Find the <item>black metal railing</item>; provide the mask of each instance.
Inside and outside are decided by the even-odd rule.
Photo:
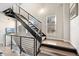
[[[17,8],[14,7],[13,5],[12,9],[14,14],[13,14],[15,18],[36,38],[32,38],[34,40],[34,44],[33,43],[34,47],[33,47],[34,48],[34,55],[37,55],[40,50],[41,42],[42,42],[42,35],[38,33],[35,31],[31,27],[26,24],[25,21],[23,21],[23,19],[22,19],[18,16],[18,14],[24,16],[29,21],[28,23],[32,24],[33,26],[35,26],[35,28],[37,28],[40,31],[40,33],[42,33],[42,31],[41,31],[41,27],[43,27],[41,26],[43,24],[38,20],[30,14],[29,13],[19,6],[20,6],[16,5]],[[10,35],[11,36],[11,49],[12,49],[12,45],[13,45],[12,39],[13,40],[13,36],[15,37],[19,37],[20,38],[19,40],[21,41],[19,41],[19,47],[20,47],[20,55],[22,51],[21,50],[22,49],[22,44],[23,44],[22,41],[25,41],[21,39],[24,38],[24,36]],[[40,46],[38,47],[38,43],[37,43],[39,40]],[[27,37],[26,38],[28,38],[29,41],[29,38]],[[32,21],[34,21],[34,23]],[[17,8],[19,8],[17,9]],[[15,8],[15,9],[14,8]]]
[[[24,9],[18,5],[16,4],[17,5],[13,5],[12,8],[14,12],[18,14],[23,16],[29,21],[36,27],[40,30],[39,31],[43,32],[42,31],[42,22],[41,22],[32,15],[29,13]]]
[[[36,38],[36,42],[38,42],[39,40],[40,46],[37,48],[37,50],[36,50],[38,52],[37,54],[40,52],[40,47],[42,42],[42,23],[33,16],[32,15],[22,8],[23,8],[17,5],[15,5],[16,6],[16,9],[13,9],[13,11],[17,14],[21,15],[21,16],[25,17],[26,19],[23,20],[21,22],[24,21],[26,24],[28,24],[30,28],[32,29],[32,30],[29,29],[30,32],[31,32],[32,35]],[[34,31],[32,31],[33,30],[32,27],[30,27],[29,23],[32,24],[37,30],[34,34],[35,28]],[[22,25],[25,23],[22,23]],[[25,25],[25,28],[26,28],[26,25]],[[17,12],[19,10],[19,12]],[[34,21],[34,23],[32,21]],[[27,23],[27,22],[29,22]],[[37,43],[36,44],[37,45]],[[17,10],[17,11],[16,10]],[[28,21],[27,20],[28,20]],[[28,26],[27,26],[28,27]],[[28,29],[28,28],[27,29]],[[37,47],[37,46],[36,47]]]
[[[23,51],[22,49],[24,49],[24,47],[26,47],[25,49],[25,52],[23,52],[27,54],[30,55],[30,54],[36,56],[38,52],[37,50],[37,40],[34,38],[33,37],[26,37],[26,36],[15,35],[15,34],[8,34],[9,36],[11,36],[11,42],[10,43],[11,45],[10,46],[11,46],[11,49],[13,49],[13,39],[15,41],[15,40],[18,40],[18,42],[19,44],[17,44],[19,46],[20,51],[19,54],[21,55]],[[27,41],[27,39],[29,40],[34,40],[31,43],[33,43],[33,46],[30,46],[29,44],[26,44],[24,45],[24,43],[23,40],[25,41],[25,43],[30,43],[30,42]],[[14,37],[18,37],[19,39],[14,39]],[[30,49],[30,48],[33,48],[33,49]],[[25,38],[24,40],[23,38]],[[28,38],[26,39],[26,38]],[[25,46],[23,47],[23,46]],[[27,47],[27,46],[29,46]],[[26,40],[26,41],[25,40]]]

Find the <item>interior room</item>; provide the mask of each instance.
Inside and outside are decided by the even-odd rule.
[[[79,31],[79,27],[78,29],[79,22],[78,17],[79,19],[79,4],[77,3],[0,3],[0,56],[78,56],[79,54],[79,39],[78,41],[79,37],[78,35]]]

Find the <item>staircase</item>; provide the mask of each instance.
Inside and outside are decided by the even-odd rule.
[[[45,54],[48,54],[50,56],[77,56],[78,54],[76,50],[70,43],[59,40],[55,40],[47,39],[49,40],[44,40],[41,45],[40,51],[42,51],[38,54],[40,55],[40,53],[43,54],[41,53]]]
[[[41,22],[39,21],[31,15],[24,10],[22,11],[25,11],[26,15],[27,13],[30,18],[28,20],[28,18],[23,16],[23,15],[15,13],[11,8],[9,8],[3,11],[5,14],[5,15],[16,19],[29,31],[39,43],[39,46],[37,48],[37,54],[36,55],[40,52],[40,48],[42,41],[42,40],[46,39],[46,35],[43,33],[39,27],[40,26],[36,26],[39,24],[41,25]],[[31,17],[36,20],[33,20],[38,22],[38,24],[34,23],[33,25],[31,18],[30,20]],[[42,39],[43,36],[44,39]],[[35,25],[35,24],[36,24],[37,25]],[[36,42],[36,44],[37,44],[37,43]],[[19,44],[18,43],[18,45],[19,45]]]
[[[5,15],[16,19],[31,33],[32,36],[33,34],[33,36],[37,41],[38,43],[35,44],[38,44],[39,43],[39,46],[37,46],[37,51],[36,55],[41,56],[65,56],[72,55],[70,56],[75,55],[73,56],[77,55],[77,53],[76,49],[71,48],[67,47],[57,46],[59,45],[55,45],[51,44],[53,45],[46,43],[42,43],[45,42],[46,36],[43,32],[42,33],[40,26],[41,28],[40,24],[41,26],[41,22],[39,21],[34,17],[22,8],[18,6],[16,7],[19,7],[19,11],[22,11],[20,10],[24,11],[25,14],[27,14],[27,16],[24,15],[19,12],[20,13],[14,12],[14,8],[13,10],[10,8],[7,9],[3,11],[5,14]],[[33,51],[31,50],[35,47],[29,48],[27,46],[33,45],[33,40],[32,40],[26,39],[28,40],[22,40],[22,47],[19,47],[25,51],[23,52],[30,54],[31,56],[31,53],[29,53]],[[17,43],[18,43],[17,45],[18,45],[20,44],[16,41],[18,41],[19,40],[15,40],[16,42]],[[35,22],[32,22],[33,21]],[[31,43],[28,43],[29,42]]]
[[[22,23],[22,24],[33,36],[37,39],[36,37],[40,38],[39,41],[41,41],[41,37],[45,37],[44,40],[46,37],[46,36],[43,32],[42,33],[40,29],[35,26],[37,25],[32,24],[32,22],[22,15],[14,13],[12,9],[10,8],[9,8],[4,11],[3,12],[8,16],[15,18],[21,23]],[[41,25],[41,22],[40,23]]]

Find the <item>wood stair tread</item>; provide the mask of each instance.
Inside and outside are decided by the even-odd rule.
[[[47,39],[43,41],[42,44],[46,44],[51,45],[58,46],[66,48],[76,49],[68,42],[65,42],[61,40],[55,40],[51,39]]]
[[[52,48],[44,47],[43,46],[39,49],[42,51],[44,51],[54,54],[56,54],[64,56],[75,56],[77,54],[70,52],[64,51]]]
[[[59,40],[52,40],[48,39],[50,40],[47,39],[43,41],[41,45],[42,46],[49,47],[47,48],[51,48],[54,49],[52,48],[58,49],[63,51],[72,52],[76,54],[77,55],[78,54],[76,49],[68,42],[66,42]]]

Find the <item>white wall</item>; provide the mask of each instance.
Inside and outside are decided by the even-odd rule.
[[[11,7],[13,4],[14,3],[0,3],[0,11],[2,11],[6,9]]]
[[[5,29],[6,27],[15,28],[15,20],[11,18],[4,15],[5,14],[0,13],[0,43],[4,43],[5,37]]]
[[[70,26],[69,13],[69,5],[70,4],[66,3],[64,4],[63,5],[63,29],[64,33],[63,38],[64,36],[64,41],[69,42],[70,40]]]
[[[78,51],[79,54],[79,16],[77,17],[71,20],[70,23],[70,39],[72,44]],[[79,7],[78,5],[78,11],[79,9]],[[78,13],[78,16],[79,15],[79,10]]]
[[[21,8],[22,7],[27,11],[37,18],[39,20],[42,22],[42,30],[45,34],[46,32],[46,16],[55,15],[56,15],[57,19],[56,17],[57,21],[56,19],[57,23],[56,21],[57,25],[56,23],[56,31],[54,33],[53,32],[51,36],[47,36],[49,37],[53,37],[51,38],[55,39],[53,38],[58,39],[63,39],[63,8],[62,4],[51,4],[53,3],[47,4],[49,3],[45,4],[40,3],[36,4],[32,4],[34,3],[28,4],[29,3],[25,4],[21,4]],[[42,9],[43,9],[43,11],[39,11]]]

